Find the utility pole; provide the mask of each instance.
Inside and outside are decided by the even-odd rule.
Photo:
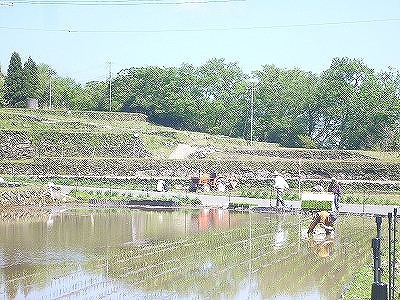
[[[251,92],[251,112],[250,129],[250,146],[253,146],[253,128],[254,110],[254,83],[252,83]]]
[[[109,66],[109,110],[111,113],[112,107],[112,94],[111,79],[111,62],[112,61],[108,62]]]
[[[50,69],[49,71],[49,109],[53,108],[52,107],[52,73]]]

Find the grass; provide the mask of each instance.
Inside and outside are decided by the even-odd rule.
[[[242,138],[232,138],[225,136],[196,132],[181,131],[171,128],[157,125],[142,121],[113,121],[105,119],[100,119],[102,113],[98,113],[99,119],[87,117],[75,117],[73,113],[69,115],[62,111],[44,110],[8,109],[4,108],[0,108],[0,122],[2,130],[16,130],[28,132],[57,132],[74,133],[78,132],[83,133],[107,133],[115,135],[122,133],[137,133],[144,143],[146,147],[155,157],[162,158],[166,158],[173,150],[170,145],[176,146],[179,143],[185,143],[195,146],[208,146],[212,145],[217,148],[223,150],[214,156],[218,160],[218,155],[225,151],[234,151],[238,149],[249,149],[249,142]],[[277,148],[277,144],[260,142],[254,142],[252,149],[266,149]],[[117,116],[119,113],[111,113]],[[107,111],[102,114],[108,115]]]
[[[365,193],[352,193],[346,194],[342,197],[341,202],[349,204],[364,204],[369,205],[367,204],[376,205],[395,205],[400,206],[400,194],[395,191],[393,192],[387,192],[385,193],[381,192],[375,193],[371,192]]]
[[[69,196],[73,197],[79,201],[85,202],[89,202],[89,200],[108,200],[115,201],[128,202],[132,200],[151,200],[158,201],[156,200],[169,201],[173,201],[181,203],[183,205],[189,205],[193,206],[202,204],[198,198],[190,198],[186,196],[183,197],[179,196],[168,196],[155,198],[153,197],[149,197],[145,195],[133,196],[129,194],[123,194],[113,191],[111,192],[107,191],[103,193],[98,191],[99,192],[85,191],[78,190],[74,190],[69,193]]]
[[[82,186],[102,188],[136,190],[144,191],[149,190],[154,190],[156,186],[156,181],[154,178],[140,179],[123,179],[102,177],[96,178],[72,177],[36,177],[16,175],[15,176],[5,175],[0,175],[7,182],[18,182],[24,185],[31,186],[45,185],[49,181],[53,182],[57,185],[65,185],[78,187]],[[400,193],[397,191],[380,191],[370,190],[362,193],[356,192],[345,193],[340,202],[348,204],[363,204],[386,205],[395,205],[400,206]],[[269,188],[252,186],[247,184],[245,185],[240,185],[236,190],[229,192],[230,196],[238,196],[246,198],[275,199],[276,195],[274,191]],[[298,190],[294,189],[290,189],[283,194],[283,200],[299,201],[299,197]],[[185,180],[179,180],[180,184],[184,186],[189,184],[189,179]],[[173,184],[170,184],[170,191],[181,192],[183,190],[174,190]],[[219,192],[212,191],[207,194],[214,195],[222,195]],[[5,190],[10,188],[1,188]],[[228,196],[228,192],[224,193]]]
[[[388,162],[400,162],[400,152],[394,152],[374,151],[366,151],[360,150],[356,152],[363,154],[377,159],[381,161]]]
[[[373,274],[371,271],[371,266],[364,266],[356,271],[353,281],[350,284],[345,294],[345,299],[371,299],[371,294],[372,282],[374,281]]]

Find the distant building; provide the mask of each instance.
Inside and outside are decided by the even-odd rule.
[[[31,109],[38,109],[39,107],[38,103],[38,99],[31,98],[27,98],[26,107],[26,108]]]

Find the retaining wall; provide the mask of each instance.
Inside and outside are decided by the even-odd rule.
[[[234,173],[243,178],[254,179],[269,178],[274,170],[285,172],[288,177],[298,177],[299,172],[297,161],[290,160],[246,162],[240,161],[219,161],[199,159],[185,160],[162,160],[146,158],[130,159],[88,159],[66,158],[35,158],[28,161],[20,161],[0,160],[0,174],[6,174],[11,175],[15,174],[44,176],[45,175],[96,176],[126,176],[149,177],[175,177],[186,178],[199,172]],[[400,164],[373,161],[369,162],[361,162],[345,161],[340,163],[333,161],[304,161],[301,165],[300,175],[305,178],[328,178],[335,176],[342,180],[380,180],[385,181],[392,180],[396,181],[400,180]]]
[[[53,201],[49,192],[46,187],[42,187],[38,188],[34,188],[25,189],[15,188],[8,188],[0,191],[0,207],[15,206],[38,206],[51,204]]]
[[[105,133],[65,133],[53,131],[49,132],[45,131],[37,132],[5,131],[0,131],[0,158],[5,159],[26,159],[43,156],[48,157],[108,157],[118,158],[119,157],[149,157],[150,153],[146,150],[142,141],[133,133],[121,133],[117,134]]]

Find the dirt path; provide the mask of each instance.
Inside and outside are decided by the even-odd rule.
[[[194,153],[197,149],[197,147],[193,147],[187,144],[178,144],[178,145],[174,151],[170,154],[169,159],[183,159],[187,158],[190,154]]]
[[[220,195],[210,195],[195,193],[188,193],[184,192],[179,196],[185,196],[192,199],[198,198],[202,204],[199,206],[228,208],[229,203],[247,203],[252,204],[260,210],[274,208],[276,203],[275,197],[273,194],[271,199],[249,198],[248,197],[232,196],[230,194]],[[349,213],[367,215],[386,215],[390,212],[393,212],[394,208],[398,208],[397,206],[389,205],[350,204],[340,203],[339,213]],[[121,194],[136,196],[142,195],[151,198],[161,198],[163,197],[170,198],[178,195],[179,193],[173,191],[163,192],[116,189],[112,189],[112,191]],[[292,209],[299,210],[301,209],[301,201],[292,201],[286,200],[287,209],[292,210]],[[77,189],[95,192],[100,192],[104,193],[111,190],[107,188],[83,187],[81,186]],[[61,191],[67,194],[72,190],[77,188],[74,186],[61,186]]]

